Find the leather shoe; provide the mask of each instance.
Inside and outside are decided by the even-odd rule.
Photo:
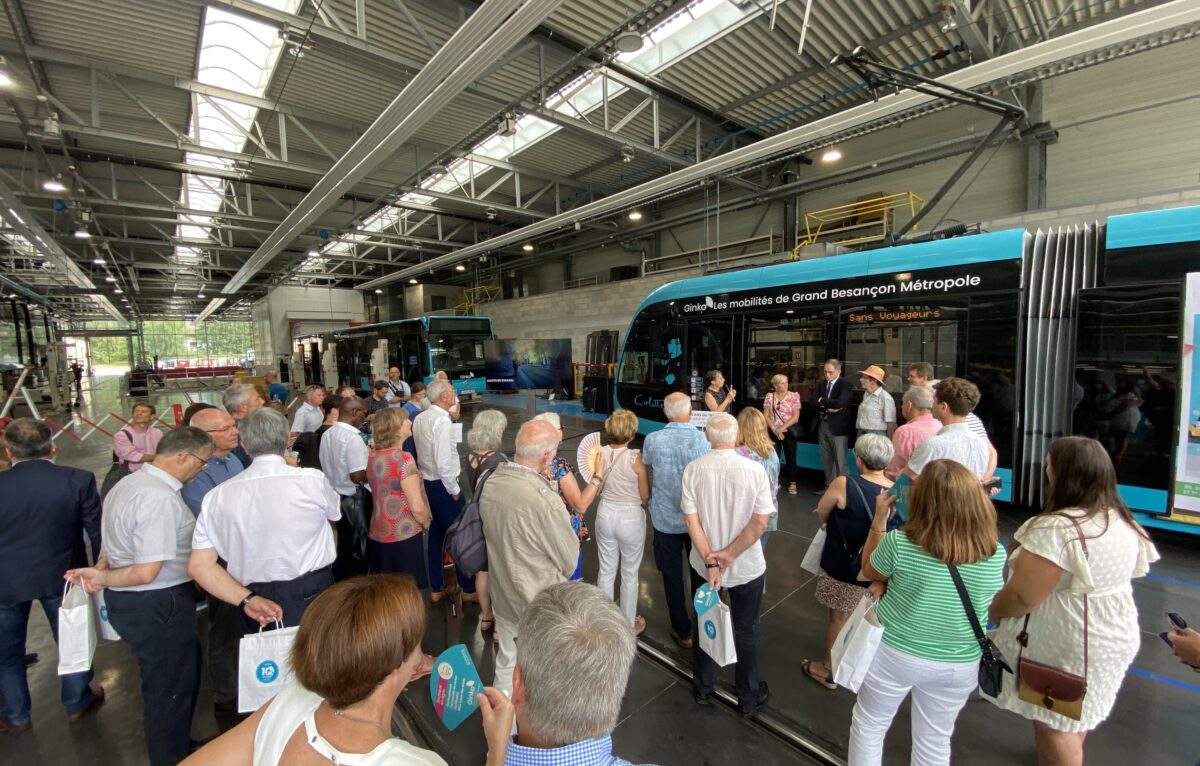
[[[759,688],[755,701],[751,704],[739,701],[739,712],[744,716],[748,717],[754,715],[769,700],[770,696],[769,688],[766,681],[760,681]]]
[[[712,707],[712,698],[710,693],[701,693],[697,691],[694,691],[694,699],[697,705],[704,707]]]
[[[105,693],[104,688],[100,687],[93,690],[93,698],[84,708],[77,712],[67,716],[70,723],[75,723],[81,720],[101,707],[105,701]]]
[[[672,629],[670,633],[671,638],[682,648],[687,649],[693,648],[694,642],[691,637],[685,637],[681,636]]]
[[[23,724],[13,724],[6,721],[0,720],[0,733],[15,733],[31,730],[31,722],[27,722]]]

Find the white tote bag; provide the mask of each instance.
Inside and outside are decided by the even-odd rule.
[[[834,682],[854,692],[858,692],[873,661],[880,644],[884,629],[877,619],[874,599],[868,595],[864,595],[837,637],[832,649],[833,677]]]
[[[86,671],[91,668],[97,641],[97,633],[92,612],[92,600],[82,587],[68,583],[58,613],[58,674],[63,675]]]
[[[700,646],[718,665],[725,666],[737,661],[730,607],[718,601],[715,605],[698,618],[700,625]]]
[[[249,634],[241,639],[239,649],[238,684],[239,688],[238,709],[239,713],[252,713],[276,695],[290,680],[292,673],[288,657],[299,627],[279,628],[272,630]]]
[[[801,568],[813,574],[819,574],[821,558],[826,539],[826,529],[823,524],[814,536],[801,562]]]
[[[107,607],[104,596],[104,591],[97,591],[91,595],[92,605],[96,619],[99,637],[105,640],[112,641],[120,641],[121,637],[109,620]]]

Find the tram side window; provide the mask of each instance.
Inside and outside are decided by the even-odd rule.
[[[1177,284],[1117,287],[1086,291],[1080,301],[1073,403],[1073,433],[1099,440],[1112,458],[1119,483],[1157,489],[1169,489],[1174,462],[1179,372],[1179,294]]]
[[[703,401],[704,375],[711,370],[719,370],[726,376],[726,388],[737,388],[731,367],[733,331],[732,326],[732,318],[697,319],[689,321],[687,327],[687,371],[690,381],[690,392],[696,409],[704,409],[695,403]]]
[[[771,378],[780,373],[788,377],[790,390],[799,393],[802,404],[799,424],[803,438],[810,437],[815,441],[817,411],[815,397],[816,388],[822,377],[822,366],[827,355],[826,335],[832,311],[820,315],[800,316],[783,313],[767,316],[757,316],[747,319],[747,379],[745,383],[745,400],[760,408],[766,394],[772,390]]]
[[[683,330],[682,323],[670,317],[665,307],[651,307],[635,318],[625,344],[617,381],[627,384],[660,386],[670,390],[682,390],[687,382],[682,378],[681,365],[683,357]]]
[[[848,378],[858,385],[858,372],[871,365],[880,365],[886,372],[885,389],[898,396],[906,388],[905,375],[912,364],[924,361],[933,365],[936,379],[957,374],[959,355],[959,322],[966,319],[966,309],[940,305],[934,306],[897,306],[851,307],[843,311],[845,331],[844,365]]]

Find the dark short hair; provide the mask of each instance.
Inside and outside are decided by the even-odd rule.
[[[187,452],[195,454],[214,450],[213,440],[204,430],[191,426],[181,426],[173,430],[169,431],[162,437],[154,451],[156,455],[172,455]]]
[[[50,455],[53,450],[53,433],[50,426],[44,422],[33,418],[18,418],[11,421],[4,430],[4,439],[14,458],[19,460],[42,458]]]
[[[373,390],[380,390],[387,389],[389,385],[387,381],[381,379],[377,380],[373,383]]]
[[[342,400],[341,396],[334,394],[330,394],[322,402],[320,406],[323,412],[327,416],[332,411],[339,408]]]
[[[217,409],[215,405],[203,402],[197,402],[190,405],[185,410],[182,417],[182,425],[190,425],[193,418],[196,414],[204,410],[211,409]]]
[[[425,630],[425,607],[414,580],[408,575],[376,574],[343,580],[323,591],[304,612],[291,652],[290,660],[296,679],[307,689],[324,698],[335,709],[342,709],[366,699],[384,679],[417,649]]]
[[[705,373],[704,382],[705,387],[709,386],[719,377],[723,377],[723,373],[718,369],[714,369]]]
[[[415,394],[425,390],[426,386],[423,382],[416,382],[410,385],[411,394]]]
[[[921,377],[929,380],[933,379],[935,372],[933,366],[927,362],[922,361],[914,363],[909,366],[908,371],[915,372]]]
[[[144,400],[138,400],[133,403],[130,410],[131,413],[140,407],[148,408],[153,416],[157,413],[156,406]]]
[[[935,400],[945,404],[955,416],[964,417],[974,411],[980,400],[981,395],[977,386],[964,378],[950,377],[941,380],[935,390]]]

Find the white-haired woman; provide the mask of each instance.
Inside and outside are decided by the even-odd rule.
[[[599,483],[591,483],[581,491],[575,468],[563,458],[556,456],[547,467],[546,476],[556,483],[560,495],[571,517],[572,526],[583,542],[589,541],[590,536],[583,516],[599,493]],[[547,412],[535,416],[532,420],[549,422],[562,434],[561,418],[557,413]],[[570,580],[582,580],[582,549],[576,569]],[[602,476],[603,456],[598,470]]]
[[[788,482],[788,492],[793,495],[797,494],[796,473],[796,439],[794,429],[799,420],[801,409],[801,399],[798,393],[789,391],[789,380],[785,374],[776,374],[771,379],[772,391],[767,394],[764,400],[763,411],[773,439],[780,456],[782,478]]]
[[[829,689],[837,689],[832,680],[831,649],[840,631],[867,590],[868,583],[859,581],[862,554],[874,516],[878,494],[894,484],[884,473],[893,455],[893,445],[885,435],[865,434],[857,439],[854,448],[858,476],[840,476],[834,479],[819,501],[815,511],[827,530],[815,594],[818,603],[830,610],[823,662],[804,660],[801,668],[813,680]],[[896,526],[898,519],[889,526]]]
[[[497,410],[484,410],[477,414],[467,435],[466,440],[470,451],[467,456],[467,466],[468,482],[472,491],[472,497],[478,491],[479,481],[499,465],[508,461],[507,457],[500,449],[507,423],[506,415]],[[482,632],[493,632],[493,641],[499,640],[494,634],[495,620],[487,587],[488,575],[487,570],[480,570],[476,576],[476,590],[481,608],[480,628]]]

